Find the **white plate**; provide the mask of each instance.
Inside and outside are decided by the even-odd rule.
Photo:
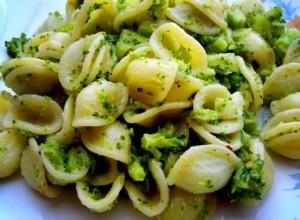
[[[121,201],[117,206],[107,213],[101,214],[92,213],[80,204],[73,187],[69,187],[58,199],[48,199],[42,197],[28,187],[20,176],[15,176],[4,180],[0,180],[0,220],[17,220],[21,219],[30,220],[80,220],[84,219],[93,220],[107,220],[120,219],[124,220],[135,219],[146,219],[130,206],[127,202]],[[225,201],[220,201],[217,207],[217,212],[213,219],[232,220],[293,220],[300,220],[300,162],[283,159],[276,155],[271,153],[271,155],[275,163],[276,173],[274,184],[272,189],[260,204],[255,207],[247,207],[236,204],[230,204]],[[20,32],[25,32],[31,35],[46,17],[49,12],[55,10],[64,11],[65,0],[0,0],[0,61],[7,59],[6,53],[4,47],[4,41],[14,36],[19,36]],[[4,85],[0,83],[0,90],[4,89]]]

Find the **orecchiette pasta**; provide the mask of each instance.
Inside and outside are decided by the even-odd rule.
[[[238,166],[240,161],[238,157],[231,151],[223,146],[217,145],[203,145],[201,146],[193,146],[183,153],[175,164],[168,175],[167,180],[169,185],[174,185],[187,191],[196,194],[213,192],[218,190],[225,186],[229,180],[233,172]],[[211,166],[207,165],[211,163]]]
[[[3,73],[4,80],[6,85],[13,89],[17,94],[33,93],[44,94],[51,91],[58,83],[58,79],[57,75],[58,69],[57,64],[51,62],[46,60],[42,60],[37,58],[31,58],[28,57],[24,58],[16,58],[8,61],[3,64],[1,68],[1,72]]]
[[[3,120],[5,115],[9,108],[11,104],[9,100],[5,97],[4,93],[0,94],[0,131],[3,130],[4,130]]]
[[[96,186],[103,186],[107,185],[112,184],[117,177],[119,173],[118,170],[118,162],[115,160],[105,157],[105,159],[104,159],[107,164],[108,167],[106,171],[105,169],[105,173],[100,173],[102,174],[97,173],[92,176],[89,182],[90,182],[91,185]],[[101,163],[98,165],[102,167],[104,165]],[[102,160],[101,162],[103,162]]]
[[[117,121],[112,124],[106,126],[98,127],[94,127],[84,128],[81,130],[81,134],[82,140],[87,149],[96,154],[117,160],[126,163],[130,163],[130,152],[131,140],[129,130],[125,125]]]
[[[19,169],[21,156],[23,149],[26,144],[26,139],[20,134],[13,130],[7,130],[0,133],[0,178],[8,177],[9,176],[13,174]]]
[[[286,52],[283,62],[284,64],[293,63],[300,63],[300,40],[299,38],[295,40],[291,43],[291,44]]]
[[[63,121],[62,118],[62,110],[59,105],[50,98],[37,95],[22,95],[13,98],[12,104],[9,109],[6,113],[4,117],[3,124],[5,128],[14,128],[29,132],[35,134],[41,135],[45,135],[52,134],[58,131],[62,126]]]
[[[275,100],[271,102],[270,107],[270,109],[273,115],[276,115],[277,113],[292,109],[299,109],[300,107],[300,92],[298,92],[289,95],[279,100]]]
[[[94,126],[101,126],[110,124],[124,111],[127,104],[128,98],[128,91],[126,87],[121,83],[114,83],[104,80],[95,82],[84,88],[78,95],[76,99],[74,119],[72,125],[73,127]]]
[[[154,160],[150,160],[148,165],[150,172],[154,179],[157,186],[157,190],[159,191],[150,198],[146,197],[143,192],[141,192],[137,186],[131,182],[127,181],[125,184],[125,188],[134,207],[136,208],[148,217],[152,217],[158,215],[164,211],[167,207],[169,202],[169,190],[166,178],[163,171],[160,166],[158,162]]]
[[[35,139],[30,137],[29,141],[29,145],[24,149],[21,159],[21,173],[22,175],[25,179],[28,185],[35,190],[36,190],[41,194],[50,198],[54,198],[58,196],[60,194],[61,190],[61,189],[55,186],[48,184],[46,176],[46,172],[40,155],[40,151],[39,146]]]

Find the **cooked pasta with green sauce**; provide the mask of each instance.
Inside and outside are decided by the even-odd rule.
[[[259,0],[239,0],[230,5],[223,0],[67,0],[66,13],[52,12],[33,36],[21,35],[5,42],[9,59],[3,62],[0,67],[4,83],[11,89],[11,93],[1,91],[0,99],[0,178],[8,177],[19,170],[29,186],[44,196],[51,198],[57,197],[65,185],[74,185],[79,199],[83,206],[97,213],[113,210],[120,197],[126,197],[136,209],[148,217],[164,220],[182,219],[195,220],[211,218],[216,208],[216,201],[220,191],[227,197],[227,201],[253,205],[259,203],[271,188],[273,181],[273,163],[266,150],[268,148],[287,158],[300,160],[300,32],[296,29],[286,29],[281,10],[278,6],[265,10]],[[269,106],[273,115],[262,128],[258,127],[256,114],[262,106]]]

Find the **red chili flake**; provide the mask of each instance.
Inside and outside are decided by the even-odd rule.
[[[226,147],[228,149],[232,151],[233,151],[233,146],[231,144],[227,144]]]

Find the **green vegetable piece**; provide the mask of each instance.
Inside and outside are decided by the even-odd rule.
[[[246,23],[246,18],[244,14],[239,10],[236,9],[236,10],[229,11],[227,14],[227,20],[229,27],[233,28],[231,29],[236,29],[245,27]]]
[[[12,58],[20,58],[24,56],[24,45],[32,38],[27,38],[25,33],[21,33],[20,37],[14,37],[9,41],[5,41],[5,46],[7,50],[7,54]]]
[[[217,111],[209,109],[205,109],[201,108],[194,111],[193,114],[192,118],[197,121],[204,122],[214,123],[218,121],[219,117],[219,113]]]
[[[173,167],[180,156],[180,153],[173,153],[171,152],[168,156],[164,162],[164,166],[163,168],[164,172],[166,175],[167,176],[170,171]]]
[[[135,181],[144,181],[145,177],[146,177],[146,173],[144,167],[143,167],[138,159],[136,159],[128,165],[128,172],[131,178]]]
[[[129,51],[133,49],[134,46],[138,44],[147,42],[148,39],[145,37],[135,32],[130,30],[125,29],[121,32],[119,41],[117,43],[117,56],[120,58],[126,55]]]
[[[244,111],[243,115],[244,119],[244,130],[248,133],[253,136],[257,136],[258,135],[257,124],[256,114],[254,112],[248,111]]]
[[[234,72],[238,72],[239,71],[234,54],[218,54],[214,55],[208,55],[208,66],[216,71],[217,74],[228,75]]]
[[[137,32],[142,35],[146,37],[150,37],[151,35],[159,25],[154,23],[150,21],[146,21],[142,23],[139,27]]]

